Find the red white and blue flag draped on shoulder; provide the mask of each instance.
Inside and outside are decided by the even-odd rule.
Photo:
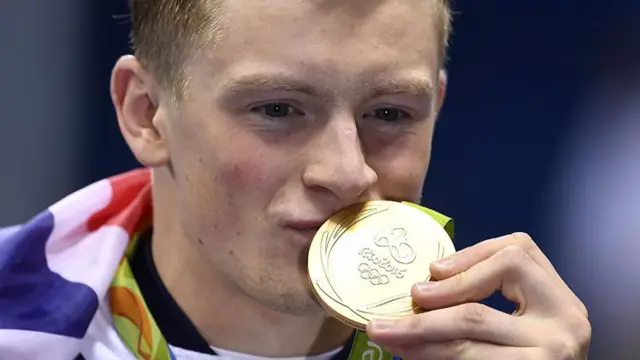
[[[101,353],[101,359],[133,359],[115,331],[109,314],[107,297],[114,275],[121,264],[126,249],[136,230],[146,227],[151,221],[150,171],[146,169],[140,169],[94,183],[68,196],[22,225],[0,229],[0,357],[4,360],[32,359],[61,360],[73,359],[80,353]]]

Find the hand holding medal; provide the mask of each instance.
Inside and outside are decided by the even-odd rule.
[[[349,207],[331,217],[318,231],[310,247],[308,266],[313,290],[319,301],[333,316],[352,327],[366,332],[374,343],[404,358],[417,359],[510,359],[514,358],[549,359],[586,359],[591,332],[585,307],[562,280],[546,257],[526,234],[515,234],[483,242],[456,253],[451,238],[435,219],[411,204],[386,201],[371,201]],[[504,296],[518,305],[518,310],[510,315],[477,303],[499,290]]]

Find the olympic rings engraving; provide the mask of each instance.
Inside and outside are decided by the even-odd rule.
[[[387,275],[381,275],[377,269],[371,269],[368,263],[361,263],[358,267],[358,271],[360,272],[360,276],[362,279],[369,280],[370,283],[375,286],[380,285],[386,285],[391,281]]]

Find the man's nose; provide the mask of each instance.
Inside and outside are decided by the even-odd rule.
[[[303,175],[303,181],[306,186],[312,188],[323,188],[334,194],[340,201],[349,204],[357,200],[370,189],[378,180],[376,172],[367,164],[360,141],[356,124],[353,120],[340,119],[327,122],[313,149],[311,149],[310,162]]]

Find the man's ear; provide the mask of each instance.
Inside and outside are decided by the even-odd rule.
[[[128,55],[120,58],[114,66],[111,79],[111,96],[115,109],[119,126],[125,140],[138,161],[148,167],[159,167],[167,164],[169,160],[169,155],[167,144],[166,133],[157,127],[166,119],[158,119],[159,115],[166,112],[159,111],[159,95],[160,89],[154,78],[140,63],[134,56]]]
[[[438,96],[436,104],[436,113],[440,113],[440,112],[445,100],[448,81],[446,70],[442,69],[439,71],[438,78],[438,92],[437,96]]]

